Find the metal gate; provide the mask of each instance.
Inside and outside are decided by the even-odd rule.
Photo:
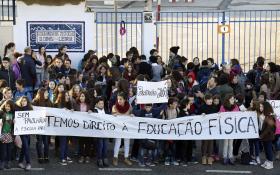
[[[166,60],[168,59],[169,49],[172,46],[180,46],[179,54],[185,56],[191,60],[195,57],[199,57],[201,59],[206,59],[210,57],[214,58],[218,64],[223,62],[227,62],[232,58],[238,59],[243,67],[244,71],[248,71],[252,66],[257,56],[264,56],[269,61],[280,62],[280,52],[279,48],[280,44],[280,36],[278,31],[280,19],[279,18],[280,10],[263,10],[251,11],[246,11],[204,12],[160,12],[160,21],[157,21],[157,29],[158,47],[160,55]],[[230,25],[230,32],[224,34],[218,33],[218,28],[219,22]]]
[[[118,53],[122,58],[126,56],[126,52],[132,47],[136,47],[141,53],[142,45],[141,39],[142,35],[142,12],[96,12],[96,47],[98,56],[106,55],[109,53]],[[123,35],[120,34],[120,28],[121,26],[126,28],[126,33]]]

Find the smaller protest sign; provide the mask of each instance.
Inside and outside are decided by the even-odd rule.
[[[138,81],[137,84],[137,95],[136,99],[138,104],[158,103],[164,103],[168,102],[168,92],[167,81],[153,82],[142,81]]]
[[[44,110],[39,110],[37,111],[19,111],[15,112],[15,120],[14,133],[15,135],[30,134],[42,134],[45,132],[45,128],[47,123],[46,111]]]

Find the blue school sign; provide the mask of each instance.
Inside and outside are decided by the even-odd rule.
[[[61,21],[27,21],[27,45],[36,50],[41,46],[44,46],[48,52],[57,52],[59,47],[66,44],[68,52],[85,52],[85,22],[81,21],[74,21],[69,22]]]

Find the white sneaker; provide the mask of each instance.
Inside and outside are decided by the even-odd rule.
[[[255,161],[257,160],[252,160],[248,163],[251,165],[257,165],[259,164]]]
[[[19,163],[18,166],[19,168],[24,169],[26,168],[24,164],[23,163]]]
[[[262,167],[266,167],[268,162],[267,160],[260,166]]]
[[[27,164],[25,168],[26,171],[30,171],[31,169],[31,164]]]
[[[268,162],[264,168],[267,169],[273,169],[273,162],[272,161],[268,161]]]

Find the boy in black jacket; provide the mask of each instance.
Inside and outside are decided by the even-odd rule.
[[[145,165],[150,166],[154,166],[156,165],[152,162],[155,158],[156,157],[157,141],[148,139],[145,140],[140,140],[140,145],[138,153],[139,166],[144,167]],[[158,118],[161,118],[161,112],[165,109],[167,105],[165,104],[163,104],[158,107],[153,107],[153,105],[151,104],[145,104],[144,109],[137,110],[135,109],[133,110],[133,114],[138,117]],[[146,162],[144,160],[144,153],[146,149],[148,153],[148,158]],[[149,145],[153,147],[153,148],[146,146]]]
[[[106,138],[98,138],[97,140],[98,144],[97,149],[97,156],[98,160],[97,163],[98,167],[108,167],[109,165],[107,155],[107,151],[108,139]],[[106,110],[104,108],[104,98],[100,97],[101,98],[97,98],[95,106],[95,109],[92,111],[95,113],[104,114],[108,114]]]
[[[202,140],[201,148],[202,156],[202,164],[204,165],[209,164],[207,165],[212,165],[213,163],[213,158],[211,157],[213,150],[213,140]],[[211,94],[206,94],[204,97],[204,102],[205,102],[201,107],[200,112],[202,115],[209,114],[217,113],[218,112],[216,107],[213,104],[213,98]]]

